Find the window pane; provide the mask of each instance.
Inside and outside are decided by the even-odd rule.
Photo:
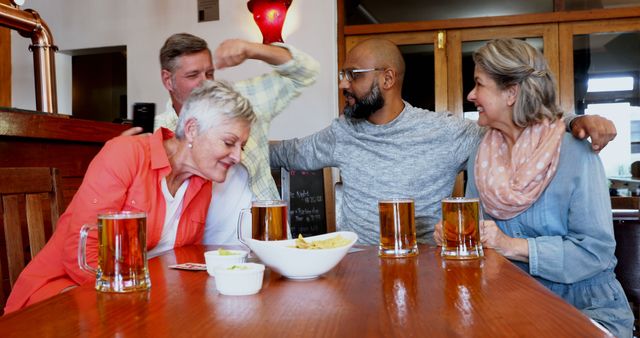
[[[617,137],[612,141],[599,153],[607,176],[631,176],[630,167],[631,163],[640,159],[640,154],[632,154],[631,121],[636,120],[640,120],[640,107],[632,106],[628,103],[599,103],[597,104],[588,104],[585,114],[597,114],[612,120],[616,127],[617,131]]]
[[[640,90],[638,84],[640,76],[640,32],[619,32],[617,33],[598,33],[574,36],[574,84],[575,106],[576,114],[596,114],[606,117],[614,122],[617,130],[617,136],[600,154],[607,176],[629,176],[631,163],[640,159],[640,125]],[[606,84],[599,87],[595,86],[598,82]]]
[[[613,77],[607,76],[602,77],[589,77],[588,82],[587,88],[587,92],[600,92],[623,91],[628,91],[633,90],[634,86],[634,77],[630,76],[620,76],[622,77],[614,76]]]
[[[640,154],[640,120],[634,120],[630,121],[630,129],[631,149],[631,153],[634,154]]]
[[[434,52],[434,48],[433,44],[424,44],[422,45],[411,45],[399,46],[404,58],[406,65],[404,82],[403,84],[402,97],[412,105],[418,107],[428,109],[433,111],[435,108],[435,95]]]
[[[345,0],[346,25],[350,25],[415,21],[441,20],[443,19],[509,15],[519,14],[553,12],[553,0],[532,0],[528,1],[494,0],[473,1],[463,0],[434,1],[414,0]]]
[[[633,120],[635,121],[631,121],[630,126],[631,130],[630,131],[631,142],[640,143],[640,120]]]

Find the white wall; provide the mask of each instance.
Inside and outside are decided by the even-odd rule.
[[[197,0],[55,0],[27,0],[24,7],[36,9],[52,30],[55,42],[61,51],[78,49],[125,45],[127,49],[127,84],[129,111],[133,102],[155,102],[158,110],[163,111],[169,95],[161,84],[158,53],[165,39],[173,33],[188,32],[204,38],[213,50],[222,41],[229,38],[239,38],[261,42],[261,35],[246,7],[246,0],[220,0],[220,21],[197,23]],[[337,114],[337,87],[336,2],[323,0],[294,0],[289,10],[283,33],[284,40],[316,58],[323,67],[317,82],[297,99],[273,122],[270,134],[270,139],[281,139],[304,136],[326,127]],[[35,110],[34,82],[32,56],[28,49],[30,41],[12,32],[12,103],[15,108]],[[65,114],[71,112],[71,68],[69,56],[59,53],[56,58],[59,111]],[[268,70],[268,66],[256,61],[250,61],[233,69],[216,71],[216,79],[238,80],[257,75]]]

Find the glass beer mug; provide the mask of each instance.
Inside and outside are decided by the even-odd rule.
[[[481,242],[479,226],[481,219],[480,203],[478,198],[451,197],[442,200],[442,233],[443,244],[441,254],[445,259],[474,259],[483,257],[483,250]]]
[[[242,231],[243,219],[247,213],[252,215],[252,225],[251,238],[262,241],[285,240],[291,237],[287,219],[287,203],[283,200],[259,200],[252,202],[251,208],[242,209],[239,215],[237,227],[237,235],[239,241],[246,245],[242,237]]]
[[[405,257],[416,256],[418,253],[418,247],[416,238],[415,215],[415,207],[414,200],[410,198],[391,198],[393,199],[380,200],[378,204],[379,208],[380,228],[380,239],[378,255],[381,257]]]
[[[97,215],[98,225],[84,224],[80,231],[80,241],[78,249],[78,263],[81,269],[96,274],[96,280],[95,289],[102,292],[120,292],[118,293],[147,290],[151,285],[147,264],[146,231],[146,214],[142,212],[135,212],[124,211],[120,212],[111,212]],[[98,230],[98,265],[97,270],[87,264],[86,255],[86,241],[89,231],[95,228]]]

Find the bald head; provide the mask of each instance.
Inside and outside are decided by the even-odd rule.
[[[399,87],[401,87],[405,71],[405,65],[403,57],[398,47],[392,42],[386,39],[372,38],[363,41],[359,43],[350,50],[347,56],[347,61],[354,63],[358,63],[366,61],[372,63],[371,67],[391,68],[395,70]]]
[[[339,88],[343,90],[345,100],[344,115],[352,119],[366,119],[373,124],[384,124],[393,120],[401,113],[405,106],[402,96],[402,85],[405,72],[405,64],[399,48],[389,40],[375,38],[361,41],[349,51],[343,64],[343,68],[339,75]]]

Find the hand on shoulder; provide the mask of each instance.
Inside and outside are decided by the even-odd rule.
[[[131,136],[141,134],[143,130],[142,127],[133,127],[124,131],[119,135],[122,136]]]
[[[591,136],[592,149],[597,152],[601,150],[612,140],[616,137],[617,133],[615,126],[612,121],[598,115],[583,115],[575,118],[571,123],[571,130],[573,135],[578,138],[583,139]]]

